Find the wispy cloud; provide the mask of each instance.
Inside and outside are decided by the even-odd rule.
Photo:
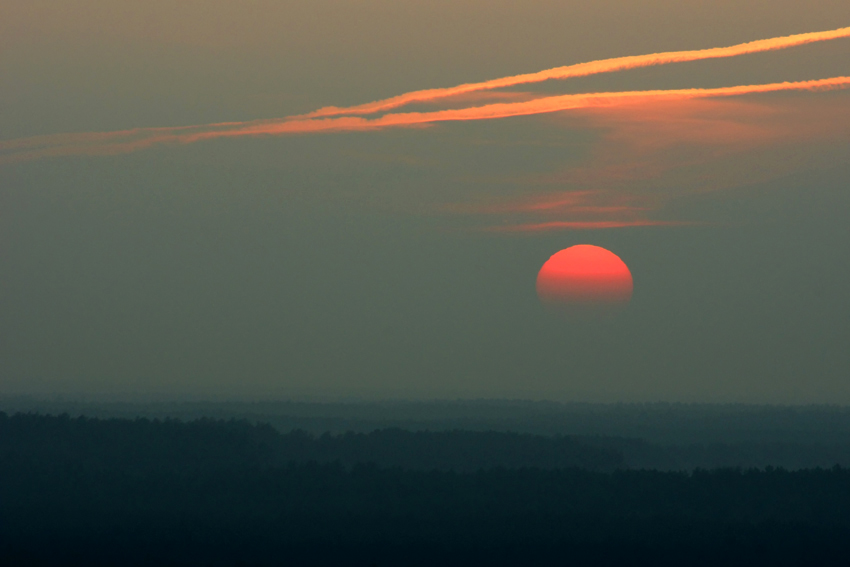
[[[690,222],[676,221],[644,220],[622,221],[610,220],[608,221],[553,221],[537,223],[514,224],[498,226],[491,226],[484,229],[489,232],[516,233],[527,233],[572,230],[590,230],[658,226],[685,226],[695,224]]]
[[[397,127],[425,127],[436,122],[495,119],[593,107],[613,107],[628,101],[663,98],[674,99],[728,96],[783,90],[814,90],[846,87],[850,81],[846,76],[814,81],[760,85],[745,85],[712,89],[689,89],[580,94],[536,97],[528,93],[492,93],[497,99],[510,101],[484,105],[424,112],[390,113],[370,120],[362,116],[396,109],[414,102],[434,102],[451,98],[460,103],[476,93],[555,79],[565,79],[663,64],[729,57],[781,49],[850,36],[850,26],[832,30],[765,39],[726,47],[699,50],[667,52],[607,59],[453,87],[415,91],[379,101],[346,108],[328,107],[308,114],[277,119],[167,128],[143,128],[113,132],[49,135],[0,142],[0,163],[67,155],[99,155],[131,152],[158,144],[185,144],[213,138],[373,130]]]
[[[426,128],[439,123],[490,120],[547,114],[583,121],[585,125],[602,132],[596,154],[580,167],[526,181],[526,187],[552,186],[556,191],[530,195],[511,201],[448,205],[443,212],[502,219],[484,230],[503,232],[537,232],[559,230],[583,230],[651,226],[676,226],[690,223],[653,218],[671,194],[681,190],[668,188],[688,186],[692,191],[737,183],[742,175],[729,168],[736,181],[719,179],[716,171],[704,179],[670,174],[699,167],[728,153],[747,151],[781,140],[801,140],[846,135],[850,126],[846,102],[816,105],[818,112],[790,112],[760,101],[731,98],[765,93],[825,91],[850,88],[850,77],[842,76],[815,80],[742,85],[704,89],[647,90],[548,95],[538,93],[497,91],[502,88],[672,63],[723,58],[782,49],[850,36],[850,26],[834,30],[772,38],[721,48],[669,52],[607,59],[453,87],[415,91],[375,102],[343,108],[329,107],[306,114],[275,119],[175,127],[142,128],[119,131],[61,134],[0,141],[0,164],[50,157],[123,154],[159,145],[182,145],[211,139],[376,131],[397,128]],[[747,166],[748,178],[775,175],[784,165],[764,171]],[[400,108],[413,103],[437,104],[436,109],[401,112]]]
[[[423,112],[391,113],[372,119],[354,116],[334,118],[290,118],[240,123],[227,123],[193,127],[140,129],[117,132],[56,135],[0,142],[0,160],[7,162],[54,156],[79,154],[88,155],[112,154],[132,151],[164,143],[185,144],[220,138],[271,136],[334,132],[369,131],[391,128],[423,127],[442,122],[489,120],[593,108],[605,109],[645,101],[671,101],[787,91],[822,91],[850,87],[850,77],[834,77],[818,80],[724,87],[709,89],[685,89],[609,92],[547,96],[521,102],[497,103],[479,106]]]
[[[511,233],[584,230],[655,226],[678,226],[702,223],[670,220],[683,214],[682,204],[699,195],[763,184],[819,163],[829,164],[827,147],[845,147],[850,140],[850,110],[845,96],[820,98],[816,105],[805,95],[763,99],[712,98],[671,100],[644,100],[612,107],[583,109],[557,118],[571,128],[589,128],[598,132],[590,152],[582,163],[557,172],[501,178],[485,177],[468,181],[485,185],[514,186],[520,197],[495,199],[485,193],[476,201],[452,204],[444,209],[447,213],[485,220],[486,231]]]
[[[653,220],[647,216],[656,209],[655,197],[602,190],[578,190],[526,195],[521,197],[498,202],[468,203],[453,204],[443,208],[444,212],[469,216],[502,217],[503,223],[494,225],[490,223],[483,230],[493,232],[538,232],[558,230],[586,230],[632,227],[682,225],[677,221]]]
[[[420,90],[377,101],[350,107],[326,107],[302,116],[308,118],[348,115],[364,115],[388,111],[418,102],[434,102],[442,99],[475,92],[543,82],[550,80],[561,80],[666,64],[732,57],[769,51],[785,49],[812,43],[850,37],[850,26],[834,30],[806,33],[760,40],[724,47],[695,50],[665,52],[600,60],[549,69],[533,73],[505,77],[481,82],[464,84],[452,87]]]

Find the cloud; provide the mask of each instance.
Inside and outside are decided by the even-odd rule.
[[[490,199],[481,203],[462,203],[449,205],[443,208],[444,212],[469,216],[502,217],[502,223],[488,226],[482,230],[492,232],[537,232],[559,230],[587,230],[632,227],[682,225],[680,221],[653,220],[647,216],[657,208],[656,198],[651,195],[637,195],[621,192],[598,190],[579,190],[575,191],[560,191],[527,195],[494,203]]]
[[[629,221],[555,221],[487,227],[485,231],[492,232],[514,233],[523,232],[533,233],[538,232],[573,230],[594,230],[620,228],[671,226],[683,226],[695,224],[693,223],[678,221],[640,220]]]
[[[605,109],[585,109],[569,116],[598,133],[596,145],[583,166],[538,179],[536,183],[562,187],[594,187],[609,190],[642,190],[656,194],[715,191],[776,179],[818,161],[826,145],[842,145],[850,141],[850,107],[846,96],[819,97],[815,105],[810,97],[789,95],[780,97],[745,99],[738,98],[686,99],[675,101],[647,101]]]
[[[667,52],[607,59],[554,68],[533,73],[511,76],[482,82],[462,84],[454,87],[420,90],[377,101],[350,107],[326,107],[302,116],[306,118],[328,117],[346,115],[364,115],[387,111],[418,102],[434,102],[443,99],[480,91],[491,90],[552,80],[562,80],[618,71],[683,62],[733,57],[748,54],[784,49],[807,44],[841,38],[850,37],[850,26],[839,29],[758,40],[726,47],[695,50]]]
[[[495,199],[491,196],[471,202],[456,203],[444,208],[448,214],[486,218],[486,231],[511,233],[705,224],[687,204],[692,197],[764,184],[805,168],[830,165],[830,148],[845,147],[850,140],[850,109],[844,96],[821,97],[815,105],[810,97],[789,95],[756,99],[726,98],[703,98],[674,100],[650,99],[603,108],[588,108],[556,116],[567,127],[596,131],[595,141],[583,163],[557,172],[504,178],[483,177],[469,180],[488,187],[494,183],[513,187],[520,197]],[[684,214],[689,221],[671,220]]]
[[[553,214],[572,213],[590,214],[619,212],[623,213],[647,210],[646,207],[637,206],[632,203],[626,203],[621,196],[612,195],[598,190],[583,190],[579,191],[565,191],[527,196],[520,199],[516,199],[495,203],[489,201],[485,203],[454,204],[443,207],[446,212],[465,214],[495,214],[518,213]]]
[[[139,129],[116,132],[56,135],[0,142],[0,163],[64,155],[98,155],[128,152],[164,143],[188,144],[206,140],[231,137],[249,137],[380,130],[390,128],[424,127],[442,122],[488,120],[584,109],[615,109],[624,105],[653,101],[673,102],[692,99],[726,97],[785,91],[824,91],[850,87],[850,77],[834,77],[818,80],[724,87],[709,89],[685,89],[609,92],[544,96],[531,100],[422,112],[393,113],[372,119],[354,116],[334,118],[289,118],[239,123],[227,123],[188,127]]]
[[[797,167],[802,154],[759,168],[751,162],[716,167],[719,159],[781,142],[848,137],[850,122],[845,99],[823,99],[816,105],[736,98],[765,93],[816,92],[850,88],[850,77],[700,89],[654,90],[547,95],[527,92],[497,92],[500,88],[678,62],[728,57],[780,49],[850,36],[850,27],[835,30],[768,39],[721,48],[661,53],[608,59],[454,87],[411,92],[384,100],[346,108],[324,108],[308,114],[275,119],[178,127],[141,128],[122,131],[48,135],[0,142],[0,163],[21,162],[45,157],[123,154],[155,146],[190,144],[211,139],[376,131],[395,128],[427,128],[440,123],[489,120],[546,114],[599,132],[598,144],[585,164],[559,173],[521,180],[525,191],[530,187],[555,188],[509,201],[447,205],[444,213],[502,219],[483,230],[498,232],[531,232],[687,225],[694,222],[654,219],[672,198],[691,193],[762,181]],[[438,109],[388,113],[411,103],[439,103]]]
[[[541,96],[530,93],[496,93],[484,92],[512,86],[681,62],[730,57],[787,48],[850,36],[850,26],[832,30],[765,39],[726,47],[697,50],[668,52],[600,60],[482,82],[465,84],[453,87],[414,91],[379,101],[345,108],[329,107],[304,115],[276,119],[167,128],[143,128],[112,132],[48,135],[0,142],[0,163],[24,161],[46,157],[73,155],[104,155],[130,152],[160,144],[185,144],[214,138],[374,130],[397,127],[425,127],[438,122],[494,119],[596,107],[612,108],[630,101],[664,98],[671,100],[704,97],[714,97],[783,90],[813,90],[848,87],[848,79],[844,77],[794,83],[777,83],[766,85],[746,85],[713,89],[691,89]],[[395,109],[414,102],[447,102],[449,98],[456,103],[496,99],[504,102],[425,112],[392,113],[369,119],[362,116]]]

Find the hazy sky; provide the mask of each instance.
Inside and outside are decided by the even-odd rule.
[[[522,398],[559,400],[809,402],[850,403],[850,38],[814,38],[809,43],[750,53],[622,69],[603,63],[577,69],[597,74],[538,82],[511,79],[506,86],[413,96],[405,105],[358,106],[411,92],[480,82],[617,57],[713,48],[850,26],[847,1],[446,1],[0,0],[0,393],[104,397],[281,398]],[[546,314],[534,293],[537,270],[556,251],[581,242],[606,247],[626,261],[635,280],[631,305],[612,321],[566,321]]]

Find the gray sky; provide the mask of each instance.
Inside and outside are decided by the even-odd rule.
[[[499,119],[430,123],[424,127],[217,138],[191,143],[172,140],[120,152],[109,138],[94,151],[77,134],[284,118],[325,107],[357,105],[419,89],[453,86],[604,58],[713,47],[850,25],[846,2],[478,2],[156,2],[0,0],[0,137],[6,144],[42,135],[73,134],[54,143],[66,154],[0,160],[0,394],[222,398],[519,398],[621,401],[666,400],[850,403],[850,222],[850,91],[788,91],[732,97],[658,100]],[[766,53],[667,65],[503,89],[490,95],[413,105],[418,112],[529,100],[555,94],[725,87],[850,76],[850,39],[838,39]],[[629,309],[610,321],[564,321],[545,314],[535,295],[535,273],[551,254],[579,242],[607,247],[629,264],[635,291]],[[635,226],[588,230],[529,230],[542,223],[603,221]],[[567,199],[573,204],[539,213],[533,206]]]

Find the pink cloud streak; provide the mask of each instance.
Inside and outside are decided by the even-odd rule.
[[[172,128],[152,128],[100,133],[69,134],[38,137],[0,142],[0,163],[64,155],[100,155],[130,152],[157,144],[170,143],[186,144],[212,139],[232,137],[248,137],[337,132],[370,131],[391,128],[425,127],[442,122],[488,120],[594,108],[616,108],[626,103],[654,100],[658,101],[724,97],[784,91],[823,91],[850,87],[850,77],[835,77],[818,80],[724,87],[709,89],[686,89],[610,92],[549,96],[521,102],[497,103],[473,107],[422,112],[394,113],[371,119],[360,117],[319,118],[313,119],[295,118]]]
[[[542,82],[550,80],[562,80],[599,74],[674,63],[733,57],[748,54],[785,49],[812,43],[850,37],[850,26],[833,30],[806,33],[760,40],[724,47],[695,50],[664,52],[599,60],[481,82],[464,84],[453,87],[420,90],[377,101],[350,107],[326,107],[302,116],[302,118],[312,118],[348,115],[362,115],[388,111],[416,102],[429,102],[474,92]]]
[[[499,232],[508,233],[527,232],[531,233],[536,232],[571,230],[593,230],[617,228],[671,226],[685,226],[695,224],[690,222],[675,221],[637,220],[620,221],[615,220],[607,220],[603,221],[556,221],[499,226],[488,227],[484,230],[488,232]]]

